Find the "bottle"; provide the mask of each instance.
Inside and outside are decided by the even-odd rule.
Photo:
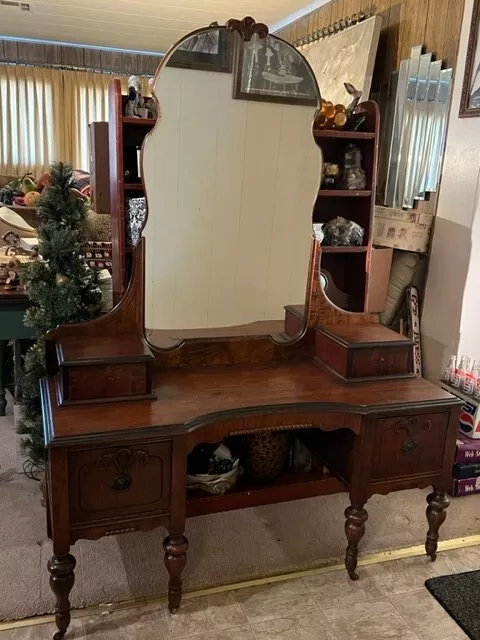
[[[480,360],[475,360],[473,364],[472,370],[472,374],[474,385],[474,389],[473,394],[476,399],[480,399]]]
[[[451,382],[452,374],[456,367],[456,357],[455,355],[451,355],[449,359],[448,363],[443,370],[441,376],[441,381],[448,383],[450,383]]]
[[[473,364],[469,364],[469,366],[465,373],[465,376],[463,380],[462,389],[465,394],[473,396],[476,388],[477,382],[478,373],[477,373],[479,366],[478,361],[474,361]]]
[[[462,355],[458,369],[458,386],[463,390],[465,385],[467,375],[471,368],[471,360],[469,357]]]

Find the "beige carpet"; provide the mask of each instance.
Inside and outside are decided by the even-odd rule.
[[[342,558],[344,553],[343,512],[347,504],[347,494],[331,496],[196,518],[188,521],[187,534],[190,541],[189,557],[184,579],[186,590],[235,582],[267,575],[314,567],[326,558]],[[13,427],[13,417],[10,412],[0,423],[0,620],[18,619],[52,611],[53,599],[48,583],[47,561],[51,553],[51,545],[45,534],[45,510],[41,507],[38,484],[17,473],[17,439]],[[140,597],[165,594],[166,575],[163,563],[162,544],[163,532],[158,530],[147,534],[137,533],[91,542],[83,541],[75,545],[73,552],[77,559],[76,583],[72,595],[72,604],[77,607]],[[369,553],[423,543],[426,529],[424,510],[426,492],[414,490],[371,499],[367,507],[370,517],[360,551]],[[480,495],[453,499],[442,533],[445,539],[480,533]]]

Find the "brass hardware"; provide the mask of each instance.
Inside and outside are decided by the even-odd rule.
[[[110,485],[111,489],[118,492],[125,491],[131,487],[133,480],[129,472],[136,461],[141,465],[145,465],[148,461],[149,456],[144,450],[133,450],[124,446],[124,448],[112,449],[97,459],[97,465],[106,468],[113,466],[117,472],[113,480]]]
[[[401,450],[405,455],[409,455],[415,452],[419,447],[417,440],[409,439],[403,443]]]

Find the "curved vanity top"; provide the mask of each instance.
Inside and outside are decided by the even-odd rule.
[[[459,402],[454,396],[424,379],[414,378],[363,383],[346,383],[313,363],[303,363],[264,366],[256,368],[241,366],[215,368],[211,367],[193,370],[177,369],[156,370],[155,400],[99,403],[92,406],[57,407],[53,381],[43,383],[43,394],[50,394],[54,428],[48,429],[50,442],[76,435],[79,423],[83,421],[82,436],[154,427],[178,429],[181,424],[188,430],[213,422],[243,417],[256,413],[264,415],[273,409],[277,413],[316,411],[361,414],[388,412],[390,406],[414,410],[429,407],[433,402],[436,409],[455,405]],[[46,422],[52,422],[49,416],[45,416]]]

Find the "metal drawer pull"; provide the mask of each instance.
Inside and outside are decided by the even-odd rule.
[[[419,445],[415,437],[422,431],[429,431],[432,426],[432,422],[429,418],[422,423],[421,419],[417,416],[398,422],[395,426],[395,433],[399,434],[403,431],[407,432],[408,439],[404,441],[401,447],[401,450],[404,455],[411,455],[419,449]]]
[[[132,450],[126,447],[121,448],[112,449],[97,459],[97,465],[103,468],[114,466],[117,473],[110,486],[111,489],[118,492],[125,491],[131,487],[133,480],[129,472],[131,468],[136,462],[141,465],[145,465],[148,461],[149,457],[147,452],[142,450]]]
[[[412,439],[407,439],[403,444],[401,449],[404,454],[407,455],[414,453],[418,448],[419,447],[418,442]]]

